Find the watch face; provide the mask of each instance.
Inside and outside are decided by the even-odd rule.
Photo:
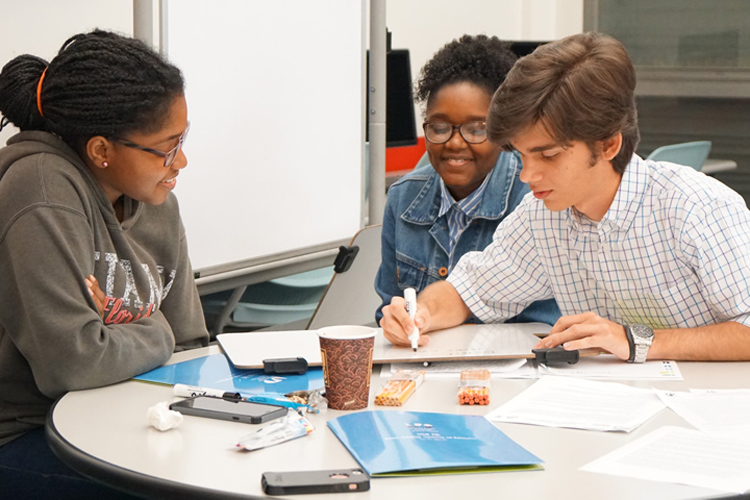
[[[641,340],[650,342],[653,338],[654,334],[653,330],[649,327],[645,325],[637,324],[631,325],[631,331],[633,335],[635,341]]]

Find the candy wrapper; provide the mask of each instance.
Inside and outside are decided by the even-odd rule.
[[[256,431],[241,438],[236,446],[245,450],[251,451],[275,445],[307,435],[315,429],[305,416],[303,416],[296,411],[290,409],[287,416],[273,421]]]

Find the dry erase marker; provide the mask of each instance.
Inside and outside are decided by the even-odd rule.
[[[236,392],[228,392],[218,389],[205,388],[194,386],[189,386],[185,384],[174,384],[173,391],[176,396],[183,397],[208,396],[229,399],[234,399],[238,400],[242,398],[241,394]]]
[[[406,288],[404,291],[404,296],[406,303],[406,309],[413,322],[415,318],[417,310],[417,298],[415,288]],[[416,353],[418,346],[419,337],[420,335],[419,330],[415,325],[413,330],[409,336],[409,341],[410,339],[412,348]]]

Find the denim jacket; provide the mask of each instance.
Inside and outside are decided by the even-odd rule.
[[[445,215],[438,217],[441,204],[440,176],[430,165],[412,171],[391,186],[388,193],[383,222],[381,248],[381,264],[376,277],[375,286],[377,292],[382,299],[382,303],[376,312],[376,320],[378,324],[382,316],[381,307],[390,303],[393,296],[402,296],[404,288],[413,287],[419,292],[433,282],[445,279],[462,255],[470,251],[483,250],[491,241],[496,228],[502,219],[512,211],[529,191],[528,186],[518,179],[521,168],[520,158],[514,153],[501,152],[496,165],[490,173],[490,179],[479,205],[456,242],[453,254],[449,255],[449,232]],[[554,298],[533,303],[511,321],[518,322],[538,321],[553,325],[561,315]]]

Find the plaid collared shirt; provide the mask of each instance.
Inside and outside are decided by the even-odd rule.
[[[456,202],[448,190],[442,178],[440,179],[441,193],[441,206],[438,215],[440,217],[447,213],[447,219],[450,241],[450,253],[452,254],[456,241],[465,228],[469,220],[479,205],[490,177],[489,173],[480,186],[468,196]]]
[[[702,326],[731,320],[750,326],[750,213],[742,197],[720,182],[690,168],[667,163],[644,160],[634,155],[625,172],[613,203],[600,222],[591,221],[572,208],[558,212],[551,211],[529,193],[513,213],[500,224],[491,243],[485,251],[465,254],[448,279],[474,314],[486,323],[514,316],[533,300],[555,297],[564,316],[591,311],[620,324],[642,323],[655,328]]]

